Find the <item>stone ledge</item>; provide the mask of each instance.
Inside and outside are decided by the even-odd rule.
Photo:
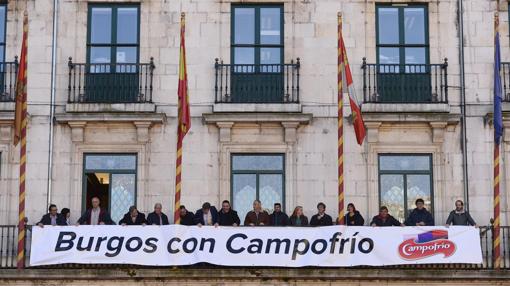
[[[153,113],[156,111],[156,107],[154,103],[67,103],[65,107],[65,111],[69,113],[84,113],[82,112],[91,113],[96,113],[109,112],[113,113],[118,112],[130,112]]]
[[[301,104],[295,103],[279,103],[281,104],[275,103],[271,104],[241,103],[218,103],[213,105],[213,112],[285,112],[283,113],[290,112],[302,112]]]
[[[204,124],[214,124],[220,122],[235,122],[258,123],[268,123],[275,122],[273,123],[286,122],[297,122],[301,124],[307,124],[311,122],[313,115],[309,113],[251,113],[234,112],[230,113],[204,113],[202,116]]]
[[[166,115],[162,113],[66,113],[64,114],[56,114],[55,118],[58,123],[67,123],[75,121],[84,122],[109,122],[113,123],[122,122],[133,122],[146,121],[154,123],[162,123],[166,121]]]
[[[9,112],[10,111],[14,111],[15,109],[15,102],[0,102],[0,111],[5,111]]]
[[[405,104],[383,103],[363,103],[362,106],[362,112],[371,113],[416,113],[450,113],[450,108],[449,104],[445,103],[409,103]]]
[[[445,122],[449,125],[455,125],[459,123],[461,118],[460,114],[449,114],[427,113],[372,113],[368,112],[363,114],[363,118],[365,122],[382,122],[405,123],[417,123],[440,122]]]

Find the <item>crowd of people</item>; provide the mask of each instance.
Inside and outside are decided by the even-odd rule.
[[[242,224],[237,212],[233,210],[229,201],[224,200],[219,211],[207,201],[195,213],[188,211],[184,205],[180,206],[180,225],[215,226],[328,226],[335,224],[331,216],[326,213],[326,205],[320,201],[317,206],[317,213],[312,216],[310,220],[303,213],[303,207],[297,205],[290,217],[283,211],[280,203],[274,203],[274,210],[271,215],[263,209],[260,200],[253,201],[253,209],[247,213]],[[380,206],[379,214],[373,217],[369,225],[381,227],[392,226],[434,226],[434,220],[432,215],[424,206],[424,199],[417,199],[415,203],[416,208],[411,211],[403,223],[390,215],[387,206]],[[156,203],[153,211],[146,216],[137,210],[136,206],[131,206],[128,211],[118,223],[120,225],[166,225],[170,224],[168,216],[162,212],[162,203]],[[115,224],[106,209],[101,208],[99,198],[95,197],[91,200],[92,208],[86,210],[74,225],[111,225]],[[42,227],[46,225],[73,225],[70,220],[70,210],[66,207],[59,213],[56,205],[50,204],[48,213],[44,215],[37,224]],[[465,225],[476,226],[475,222],[468,212],[464,210],[464,203],[458,199],[455,203],[455,209],[451,211],[446,221],[445,225]],[[361,214],[352,203],[348,203],[344,224],[351,226],[365,226],[365,220]]]

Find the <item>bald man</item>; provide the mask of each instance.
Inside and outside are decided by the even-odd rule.
[[[168,217],[162,211],[162,207],[161,203],[156,203],[154,206],[154,212],[148,214],[147,221],[149,225],[168,225],[169,223]]]

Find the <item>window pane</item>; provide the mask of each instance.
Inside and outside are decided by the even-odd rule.
[[[262,207],[270,213],[273,213],[274,203],[281,203],[284,207],[283,196],[283,176],[278,174],[274,175],[275,174],[261,174],[259,177],[259,198],[262,204]]]
[[[256,198],[256,174],[234,174],[233,177],[232,187],[233,193],[233,207],[237,211],[242,223],[246,215],[249,211],[253,209],[253,202]]]
[[[420,198],[425,201],[425,208],[430,211],[432,211],[431,188],[430,183],[431,178],[430,175],[407,175],[407,204],[408,212],[415,208],[415,203],[416,199]]]
[[[400,56],[399,52],[399,48],[379,48],[379,72],[384,73],[398,73],[399,71]]]
[[[91,44],[106,44],[111,43],[111,39],[112,9],[110,8],[100,8],[94,7],[96,8],[92,8],[91,22],[90,26]]]
[[[405,44],[425,44],[425,8],[404,8]]]
[[[380,175],[380,194],[381,206],[385,206],[388,207],[389,213],[397,219],[402,222],[405,220],[404,197],[404,182],[403,175]]]
[[[245,155],[234,155],[232,161],[232,170],[268,170],[283,171],[283,156],[279,155],[262,155],[258,156],[254,155],[255,156]]]
[[[111,52],[110,48],[108,47],[91,47],[90,50],[90,64],[91,62],[90,71],[92,73],[103,73],[110,72]]]
[[[281,21],[280,17],[281,13],[281,8],[260,8],[260,38],[261,44],[281,44],[281,24],[280,26]]]
[[[381,155],[380,157],[379,166],[380,170],[392,170],[415,171],[430,171],[430,156],[415,156],[411,155],[407,156],[401,156]]]
[[[85,168],[88,170],[113,170],[117,169],[126,170],[136,170],[136,155],[85,155]]]
[[[0,5],[0,43],[5,43],[5,34],[6,16],[6,6],[4,5]],[[2,55],[3,57],[3,52]]]
[[[136,184],[136,178],[135,174],[112,174],[111,191],[110,211],[112,220],[117,224],[122,218],[124,214],[128,212],[130,206],[135,205],[136,193],[135,194]]]
[[[235,48],[234,51],[234,64],[237,65],[246,65],[244,66],[236,66],[235,68],[235,72],[254,72],[255,54],[255,49],[253,48]]]
[[[116,72],[127,72],[132,73],[137,71],[136,66],[137,65],[129,65],[129,63],[137,63],[137,49],[139,48],[133,47],[119,47],[117,48],[116,57]]]
[[[260,51],[260,63],[265,66],[261,66],[261,72],[280,72],[281,68],[280,63],[281,65],[281,49],[279,48],[261,48]]]
[[[406,66],[406,72],[409,73],[418,73],[418,72],[422,73],[426,71],[425,63],[426,64],[425,48],[405,48],[405,58],[406,64],[411,64],[410,66]],[[418,65],[413,65],[413,64],[417,64]]]
[[[235,27],[234,44],[255,44],[255,8],[234,8],[234,23]]]
[[[399,35],[398,12],[398,8],[378,8],[378,28],[379,44],[399,44]]]
[[[138,8],[118,8],[117,13],[118,14],[117,19],[117,43],[122,44],[138,44]]]

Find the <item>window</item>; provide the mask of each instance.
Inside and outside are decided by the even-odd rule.
[[[138,63],[139,53],[139,7],[131,5],[102,5],[98,4],[89,6],[89,15],[88,40],[87,44],[88,50],[88,63],[92,64],[90,68],[90,73],[107,73],[112,72],[110,64],[115,64],[115,72],[136,72],[136,65],[128,65]]]
[[[6,17],[7,11],[7,4],[0,4],[0,61],[3,62],[5,61],[5,55],[6,35],[6,25],[7,21]],[[3,71],[3,66],[2,68],[2,73]]]
[[[422,198],[425,202],[425,207],[433,214],[433,191],[432,184],[433,180],[432,173],[432,156],[428,154],[379,154],[379,180],[380,202],[381,206],[387,206],[391,215],[403,222],[411,210],[415,209],[415,199]]]
[[[83,193],[83,201],[82,205],[83,209],[91,208],[90,204],[92,197],[98,197],[101,202],[101,207],[109,209],[113,221],[117,223],[128,210],[131,205],[136,205],[136,186],[137,158],[136,154],[84,154]]]
[[[281,203],[283,211],[285,209],[284,198],[284,166],[285,156],[282,154],[233,154],[231,157],[231,198],[233,206],[238,213],[242,221],[247,213],[253,209],[253,201],[256,199],[260,200],[264,209],[271,213],[273,210],[274,203]]]

